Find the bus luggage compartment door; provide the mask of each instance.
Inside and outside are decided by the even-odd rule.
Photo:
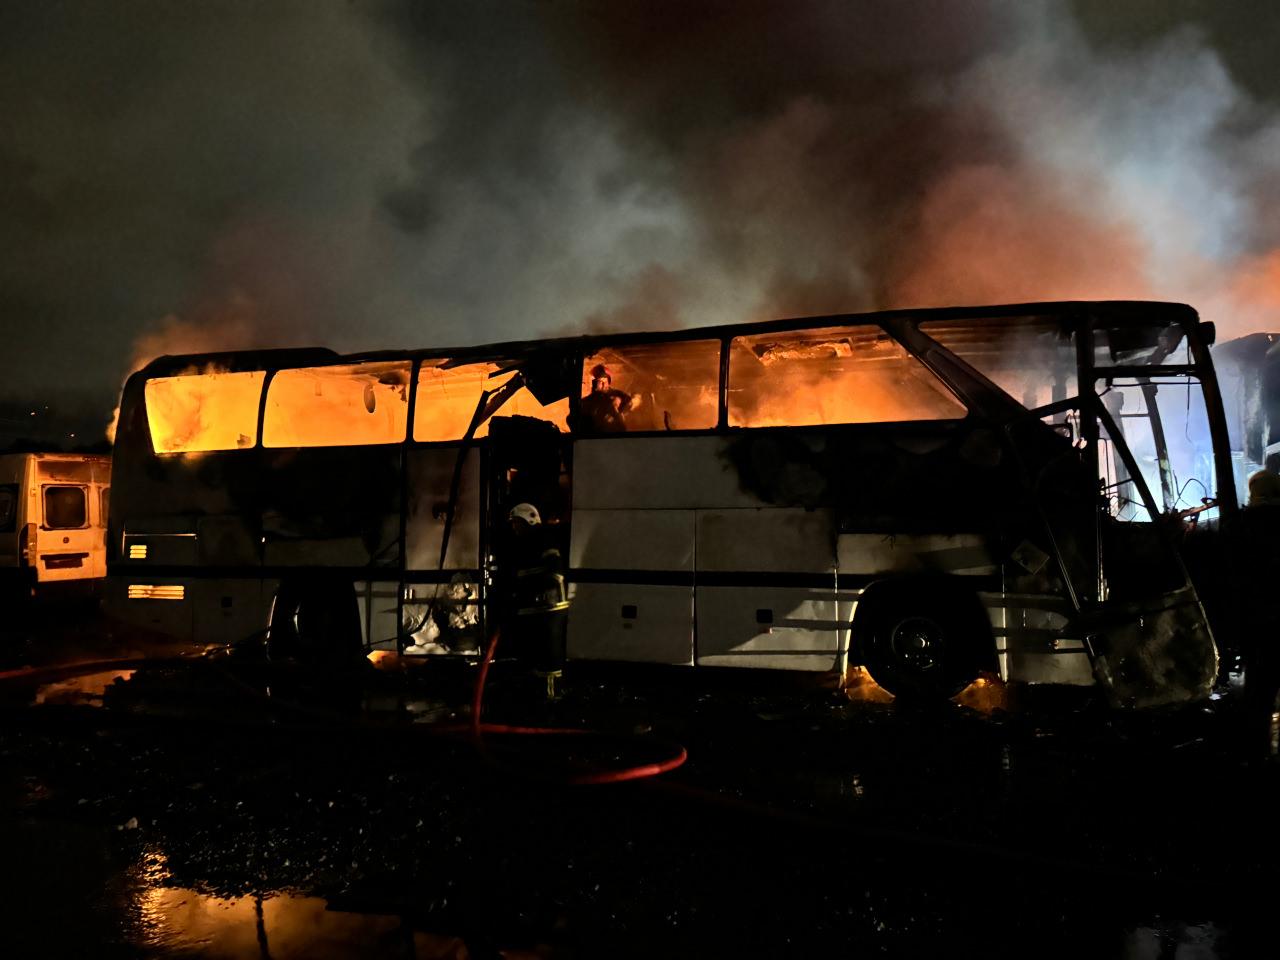
[[[836,667],[840,634],[836,598],[836,555],[831,510],[793,508],[742,508],[722,510],[702,510],[697,512],[697,663],[701,665],[825,671]]]
[[[693,582],[694,510],[588,509],[574,512],[571,534],[571,601],[567,645],[569,658],[690,665],[693,661]]]

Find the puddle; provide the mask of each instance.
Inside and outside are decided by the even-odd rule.
[[[285,958],[404,957],[414,938],[397,916],[332,911],[324,899],[294,895],[248,896],[224,899],[181,888],[151,887],[139,892],[139,934],[136,945],[155,956],[197,955],[212,960],[271,957],[280,960]],[[411,953],[416,956],[466,956],[456,953]]]
[[[129,670],[106,670],[74,677],[39,686],[34,693],[33,704],[38,705],[49,704],[102,705],[106,689],[118,681],[128,681],[136,671]]]
[[[207,960],[326,960],[398,958],[412,957],[416,960],[466,960],[474,954],[461,937],[415,929],[397,914],[337,909],[322,897],[286,892],[232,896],[216,896],[186,887],[168,885],[171,880],[164,855],[153,848],[144,854],[138,869],[132,914],[136,919],[131,940],[142,956],[158,958],[197,957]],[[518,951],[500,951],[508,959],[534,955]]]

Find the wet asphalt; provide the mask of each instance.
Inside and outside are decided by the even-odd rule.
[[[5,956],[198,957],[384,957],[959,956],[1193,958],[1275,956],[1280,775],[1240,760],[1232,693],[1185,710],[1134,716],[1113,714],[1086,694],[1009,690],[933,708],[870,701],[793,676],[570,667],[560,700],[546,703],[539,681],[499,662],[486,692],[486,720],[593,729],[592,737],[486,737],[483,748],[440,727],[467,721],[473,666],[460,663],[411,668],[392,660],[335,676],[261,661],[252,652],[194,651],[121,635],[85,607],[7,641],[5,668],[127,655],[150,659],[81,676],[46,675],[0,681],[0,843],[8,867],[0,881],[0,929]],[[571,774],[661,760],[679,745],[690,753],[685,766],[653,780],[606,786],[565,786]]]

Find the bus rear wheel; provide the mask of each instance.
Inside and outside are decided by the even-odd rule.
[[[859,602],[854,628],[863,664],[876,683],[898,698],[940,702],[957,694],[993,665],[994,657],[990,631],[977,599],[951,587],[931,582],[886,584],[869,590]]]
[[[334,665],[355,662],[362,654],[359,614],[354,587],[348,582],[316,580],[281,584],[273,607],[268,640],[268,654],[272,660],[292,659],[313,664]]]

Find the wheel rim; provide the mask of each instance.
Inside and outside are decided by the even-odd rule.
[[[944,632],[937,622],[924,617],[914,616],[901,620],[890,633],[890,649],[896,662],[902,666],[919,673],[933,672],[941,668],[944,649]]]

